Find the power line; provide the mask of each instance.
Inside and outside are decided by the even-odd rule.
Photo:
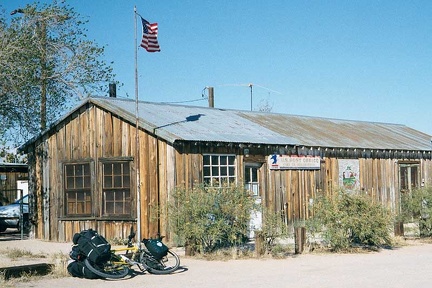
[[[225,84],[215,85],[215,87],[235,87],[233,86],[242,87],[250,87],[251,98],[250,103],[251,101],[251,110],[252,112],[253,96],[253,87],[255,86],[261,88],[270,92],[276,93],[282,95],[284,94],[280,92],[266,87],[261,85],[250,83],[245,84],[239,83],[241,84]],[[205,96],[205,91],[208,87],[207,85],[202,91],[202,98],[180,101],[169,101],[159,102],[157,103],[168,104],[179,104],[196,102],[201,101],[208,100],[208,96],[206,94]]]
[[[253,83],[241,84],[243,83],[239,83],[237,84],[222,84],[214,86],[216,87],[222,87],[233,86],[244,87],[248,87],[255,86],[266,90],[272,92],[282,95],[284,94],[280,92],[279,91],[268,88],[264,86]]]
[[[205,100],[209,99],[206,97],[205,98],[201,98],[192,100],[179,101],[171,102],[173,101],[164,102],[160,102],[158,103],[169,104],[178,104],[185,103],[196,102]]]

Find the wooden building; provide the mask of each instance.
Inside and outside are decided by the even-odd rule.
[[[398,212],[401,192],[432,183],[431,136],[403,125],[288,115],[282,114],[139,102],[137,118],[135,100],[94,96],[87,99],[41,134],[21,147],[28,155],[30,167],[30,191],[36,238],[59,241],[70,241],[74,233],[86,228],[94,228],[109,239],[116,237],[126,237],[132,225],[136,229],[137,217],[141,224],[141,238],[157,234],[168,235],[166,211],[162,210],[159,218],[155,218],[157,207],[165,207],[174,188],[180,185],[190,187],[199,183],[214,183],[224,180],[246,185],[264,205],[280,212],[288,223],[309,217],[310,205],[318,193],[330,194],[340,186],[361,191]],[[139,172],[140,186],[137,190],[137,172]],[[137,208],[138,197],[140,201],[140,214]]]
[[[28,193],[28,168],[27,164],[17,163],[0,163],[0,205],[7,205],[12,203],[16,200],[20,198],[20,196]]]

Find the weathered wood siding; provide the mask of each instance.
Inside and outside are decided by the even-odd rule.
[[[136,197],[135,193],[136,181],[136,133],[135,125],[127,122],[101,109],[92,106],[83,108],[57,127],[41,141],[37,142],[34,154],[35,164],[35,178],[32,184],[34,192],[34,207],[37,212],[34,220],[37,224],[35,230],[36,237],[49,240],[62,241],[70,241],[75,233],[86,228],[93,228],[97,230],[108,238],[127,236],[132,225],[136,231]],[[158,220],[151,217],[152,213],[156,215],[157,204],[159,200],[159,186],[158,171],[166,171],[166,159],[163,155],[167,149],[165,142],[160,141],[144,132],[139,131],[140,147],[139,154],[140,160],[141,205],[142,237],[154,236],[159,230]],[[132,168],[133,172],[131,176],[132,217],[122,220],[101,217],[102,188],[100,158],[120,158],[122,157],[133,157]],[[94,169],[92,176],[94,185],[93,212],[94,217],[87,219],[65,217],[64,212],[65,208],[63,186],[63,163],[85,159],[94,161]],[[158,165],[159,158],[163,159],[163,167]],[[174,186],[171,181],[170,187]]]
[[[85,106],[72,115],[36,142],[29,157],[34,164],[30,170],[33,177],[30,182],[34,197],[33,206],[36,238],[59,241],[70,241],[75,233],[86,228],[95,228],[108,239],[116,237],[126,238],[132,226],[136,229],[137,210],[135,189],[137,168],[140,173],[140,211],[141,234],[139,238],[153,236],[158,232],[169,237],[167,204],[171,193],[177,186],[190,188],[203,182],[203,154],[211,153],[236,155],[236,170],[238,183],[243,183],[245,161],[262,164],[258,170],[262,203],[274,211],[280,211],[287,223],[307,219],[311,214],[310,205],[319,193],[330,195],[338,189],[339,181],[339,171],[337,155],[322,157],[321,166],[319,170],[269,170],[266,157],[274,153],[271,147],[254,148],[246,159],[243,155],[243,150],[238,145],[222,144],[207,145],[202,143],[181,143],[173,146],[143,130],[139,130],[139,155],[136,155],[136,132],[135,125],[95,106]],[[101,159],[124,157],[133,158],[131,178],[131,217],[127,219],[120,219],[101,217],[102,190]],[[377,201],[386,205],[396,212],[399,206],[399,168],[397,159],[362,158],[359,158],[360,181],[360,189]],[[86,159],[94,162],[92,174],[94,195],[93,216],[85,218],[68,218],[64,215],[65,208],[63,182],[63,163]],[[426,185],[432,185],[432,165],[429,159],[413,160],[419,163],[421,180]]]
[[[269,186],[264,193],[264,202],[266,206],[277,211],[283,211],[289,224],[296,220],[304,220],[311,216],[310,204],[319,193],[324,193],[324,195],[330,195],[339,189],[339,167],[337,158],[326,158],[322,161],[320,170],[268,170],[268,180],[265,184]],[[394,159],[369,159],[359,158],[360,186],[360,191],[370,196],[377,202],[382,204],[397,213],[400,207],[400,197],[399,170],[398,161]],[[432,166],[431,160],[420,159],[422,160],[411,160],[413,163],[420,163],[420,177],[425,186],[432,185],[432,181],[430,173]]]

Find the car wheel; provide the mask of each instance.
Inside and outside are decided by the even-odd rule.
[[[0,232],[5,232],[6,231],[7,227],[1,226],[0,227]]]

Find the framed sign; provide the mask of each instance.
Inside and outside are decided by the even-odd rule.
[[[355,190],[360,188],[360,184],[359,180],[360,175],[359,168],[359,160],[355,159],[338,159],[339,171],[339,183],[340,187],[342,187],[348,190]]]
[[[268,156],[268,161],[269,169],[273,170],[294,169],[309,169],[313,170],[320,169],[320,162],[321,158],[318,156],[296,156],[280,155],[275,154]]]

